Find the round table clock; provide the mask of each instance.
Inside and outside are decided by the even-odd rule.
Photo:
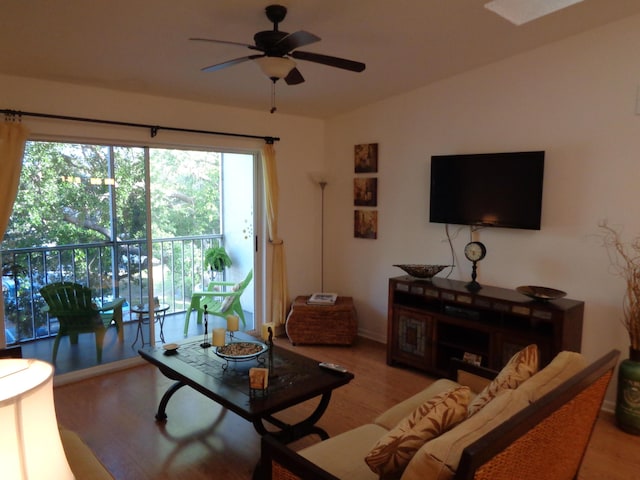
[[[480,284],[476,281],[477,275],[477,262],[483,259],[486,255],[486,247],[480,242],[476,241],[472,241],[465,246],[464,251],[466,258],[472,262],[472,273],[471,277],[472,281],[466,285],[466,288],[471,291],[476,291],[481,288]]]

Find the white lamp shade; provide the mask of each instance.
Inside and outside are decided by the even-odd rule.
[[[255,60],[265,75],[272,79],[278,79],[285,78],[296,66],[296,62],[288,58],[263,56],[255,59]]]
[[[0,361],[0,477],[9,480],[48,480],[52,479],[61,480],[73,479],[74,476],[68,464],[60,438],[53,399],[53,367],[46,362],[30,359],[5,359]]]

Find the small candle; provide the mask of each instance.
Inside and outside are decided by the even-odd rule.
[[[230,332],[238,331],[239,329],[239,317],[235,315],[229,315],[226,317],[227,323],[227,330],[232,331]]]
[[[214,330],[213,328],[212,339],[212,344],[215,346],[224,346],[225,344],[225,336],[226,332],[224,328],[215,328]]]
[[[270,322],[262,324],[261,331],[261,336],[264,341],[268,341],[269,339],[269,332],[268,330],[270,327],[273,333],[275,329],[274,327],[274,323]]]

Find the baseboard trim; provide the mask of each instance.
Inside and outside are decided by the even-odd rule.
[[[609,413],[615,413],[615,401],[605,400],[602,405],[601,410],[606,412]]]
[[[138,356],[92,367],[54,376],[54,387],[60,386],[77,382],[90,378],[142,365],[146,363],[142,358]]]
[[[386,344],[387,340],[386,335],[380,335],[379,333],[365,330],[361,329],[359,329],[357,335],[360,337],[375,341],[379,343]]]

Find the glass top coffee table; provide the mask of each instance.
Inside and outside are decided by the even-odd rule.
[[[247,360],[229,362],[216,354],[215,347],[202,348],[202,338],[193,338],[180,343],[175,351],[166,351],[163,347],[138,349],[140,356],[155,366],[167,377],[176,381],[165,393],[160,401],[156,415],[158,422],[167,420],[166,407],[173,394],[184,386],[189,386],[204,395],[252,423],[257,432],[262,435],[269,433],[288,443],[313,433],[317,434],[323,439],[328,438],[327,432],[315,425],[327,408],[333,390],[350,382],[355,376],[349,372],[343,373],[322,369],[318,361],[278,347],[273,345],[258,357]],[[315,397],[321,397],[318,406],[308,417],[292,426],[274,417],[276,413]],[[258,394],[250,388],[249,375],[250,367],[269,367],[268,388]],[[255,338],[241,332],[236,332],[234,341],[261,342]],[[277,432],[267,431],[265,422],[279,428]]]

